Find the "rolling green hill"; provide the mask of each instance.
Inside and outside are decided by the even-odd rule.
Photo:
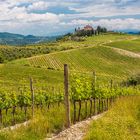
[[[111,39],[111,41],[123,40],[130,39],[134,38],[134,36],[126,35],[120,35],[118,34],[114,35],[108,34],[110,35],[103,35],[91,37],[87,37],[82,40],[84,41],[73,41],[68,38],[67,37],[59,41],[50,43],[40,43],[32,45],[28,45],[24,47],[5,46],[0,46],[0,63],[4,63],[5,62],[14,60],[22,58],[26,58],[38,55],[51,53],[54,52],[62,51],[72,49],[74,49],[86,47],[91,47],[96,46],[99,44],[103,43],[107,41],[108,43]]]
[[[139,53],[140,55],[140,39],[135,39],[137,40],[130,40],[132,41],[128,40],[116,42],[111,43],[107,44],[109,46],[118,48],[130,51],[137,53]]]
[[[97,99],[95,102],[97,108],[93,111],[100,113],[101,108],[107,107],[109,103],[111,106],[115,97],[121,97],[127,95],[139,94],[139,86],[135,87],[125,87],[117,85],[120,82],[133,75],[140,73],[140,58],[127,55],[115,50],[123,49],[120,51],[125,51],[128,50],[129,45],[133,46],[133,51],[129,50],[129,53],[139,53],[138,46],[140,42],[138,36],[114,34],[116,35],[109,34],[83,38],[83,41],[73,41],[66,38],[63,40],[57,42],[46,44],[41,44],[33,45],[23,48],[19,52],[19,47],[14,47],[12,51],[8,52],[6,49],[4,53],[8,53],[7,58],[14,55],[14,60],[4,61],[6,62],[0,65],[0,79],[1,105],[4,121],[1,127],[13,125],[15,119],[16,123],[24,122],[26,120],[31,119],[31,123],[25,127],[21,127],[17,130],[0,132],[0,139],[10,140],[9,139],[17,140],[22,138],[26,140],[30,138],[31,140],[38,139],[42,139],[46,137],[51,133],[57,133],[65,128],[65,114],[63,102],[64,100],[64,81],[63,64],[66,63],[69,65],[70,92],[71,104],[72,120],[74,116],[73,101],[82,101],[82,109],[80,109],[80,103],[76,103],[76,108],[81,110],[81,113],[77,110],[77,115],[81,114],[81,118],[85,119],[84,115],[87,116],[87,112],[90,112],[91,98]],[[31,113],[32,104],[30,86],[30,77],[33,77],[33,84],[35,104],[34,109],[35,117],[33,120]],[[97,79],[95,86],[93,84],[93,71],[96,71]],[[112,120],[108,123],[111,123],[111,129],[115,128],[111,121],[116,119],[111,116]],[[126,48],[125,50],[121,46],[121,42],[125,42]],[[46,53],[38,50],[47,50],[52,50]],[[24,53],[26,58],[22,58],[25,56],[17,57]],[[0,50],[5,49],[5,47],[1,46]],[[105,122],[99,122],[99,124],[105,124]],[[87,138],[93,136],[87,134]],[[8,114],[5,112],[9,107]],[[96,130],[91,128],[90,132]],[[124,105],[123,100],[120,106]],[[97,121],[97,126],[94,127],[99,129]],[[121,131],[117,130],[116,135]],[[93,95],[93,85],[95,89]],[[109,102],[104,105],[105,101]],[[130,114],[127,112],[125,116]],[[31,53],[31,56],[26,55]],[[89,102],[86,101],[90,98]],[[131,101],[128,105],[131,105]],[[72,77],[70,76],[76,74]],[[110,81],[113,80],[113,83]],[[86,76],[90,76],[90,78]]]
[[[140,58],[134,58],[120,54],[112,49],[104,46],[104,44],[111,42],[111,41],[117,44],[121,40],[129,40],[129,42],[136,42],[130,40],[136,38],[136,36],[124,35],[114,35],[108,34],[110,35],[103,35],[85,38],[85,40],[81,42],[71,41],[70,40],[60,41],[49,45],[49,47],[57,48],[53,53],[42,55],[35,56],[33,57],[15,60],[7,63],[0,66],[0,85],[8,89],[10,88],[14,89],[20,86],[26,85],[29,86],[29,76],[34,78],[36,82],[34,83],[38,86],[47,85],[63,85],[63,63],[68,63],[71,73],[76,72],[93,73],[91,72],[96,71],[99,79],[104,79],[109,81],[110,79],[119,80],[119,81],[128,77],[136,74],[140,72]],[[37,45],[35,48],[37,47],[43,48],[44,46]],[[63,48],[71,49],[64,51]],[[34,48],[33,45],[29,47]],[[137,49],[136,45],[133,46]],[[136,43],[137,44],[139,40],[137,40]]]
[[[101,74],[105,76],[106,75],[115,75],[119,77],[133,74],[137,73],[139,70],[139,68],[140,62],[138,58],[133,58],[126,56],[124,56],[116,52],[110,48],[108,48],[101,46],[96,46],[98,47],[73,50],[65,52],[56,53],[47,55],[39,56],[23,60],[22,63],[23,63],[30,66],[40,68],[45,68],[55,70],[63,70],[63,64],[67,63],[72,71],[90,72],[94,71],[94,70]],[[17,63],[21,63],[20,61]]]
[[[2,45],[6,45],[21,46],[30,44],[34,44],[40,42],[46,42],[53,41],[57,38],[55,37],[47,37],[35,36],[31,35],[23,36],[25,35],[16,34],[5,32],[0,32],[0,44]]]

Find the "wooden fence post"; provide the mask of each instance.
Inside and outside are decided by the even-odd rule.
[[[110,88],[112,92],[113,89],[113,80],[111,79],[110,84]],[[113,102],[113,97],[111,97],[111,106]]]
[[[94,100],[90,99],[90,119],[92,116],[92,111],[93,105],[92,101]]]
[[[93,84],[92,82],[93,86],[92,84],[93,88],[93,94],[95,94],[96,86],[96,73],[97,72],[93,71]],[[96,115],[96,97],[94,95],[94,115]]]
[[[74,107],[74,121],[73,121],[75,125],[76,121],[76,101],[75,100],[73,101]]]
[[[82,101],[80,99],[79,102],[79,106],[78,117],[78,121],[80,121],[81,109],[81,105]]]
[[[33,80],[34,79],[30,78],[30,86],[31,94],[32,106],[31,105],[32,109],[32,118],[34,118],[34,93],[33,84]]]
[[[2,119],[3,121],[2,114],[2,109],[0,109],[0,123],[2,126]]]
[[[94,77],[93,82],[94,92],[96,89],[96,72],[94,70],[93,75],[93,79]]]
[[[94,98],[94,115],[96,115],[97,111],[96,113],[97,108],[96,103],[96,98]]]
[[[87,108],[88,110],[87,100],[85,100],[85,118],[87,118]]]
[[[66,127],[69,128],[71,124],[70,117],[70,107],[69,94],[69,84],[68,80],[69,82],[68,75],[68,65],[66,64],[64,64],[64,83],[65,97],[65,102],[66,116]]]
[[[113,88],[113,80],[111,78],[110,85],[111,91]]]

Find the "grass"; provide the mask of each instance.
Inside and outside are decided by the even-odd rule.
[[[14,90],[21,86],[25,85],[29,86],[29,77],[33,77],[35,81],[34,84],[38,86],[44,85],[45,86],[51,85],[54,86],[58,85],[63,85],[63,64],[65,63],[69,64],[70,71],[83,72],[88,72],[92,73],[94,69],[97,73],[99,79],[105,79],[107,82],[111,79],[117,80],[116,81],[124,79],[130,75],[134,75],[138,73],[140,68],[140,62],[138,58],[133,58],[126,56],[121,55],[109,48],[104,47],[99,45],[106,42],[123,40],[135,38],[135,36],[125,35],[118,35],[120,34],[115,35],[107,34],[109,35],[104,35],[89,37],[85,38],[85,41],[80,42],[70,41],[62,41],[54,43],[48,45],[54,47],[58,45],[57,47],[60,48],[68,47],[72,46],[73,49],[61,52],[54,52],[47,55],[40,55],[29,58],[19,59],[0,65],[0,86],[6,89]],[[34,46],[28,46],[31,47],[36,47]]]
[[[57,44],[59,48],[64,48],[65,46],[69,48],[71,47],[75,49],[61,52],[57,52],[46,55],[40,55],[25,59],[20,59],[0,65],[0,86],[6,90],[12,92],[16,90],[21,86],[29,86],[29,77],[32,77],[34,80],[33,86],[34,84],[35,89],[44,87],[53,86],[55,87],[63,85],[63,64],[68,62],[71,72],[87,72],[92,73],[95,69],[97,72],[97,80],[101,79],[105,79],[109,81],[110,77],[114,80],[126,78],[127,76],[138,73],[140,68],[140,62],[138,58],[133,58],[126,56],[121,55],[109,48],[104,47],[100,45],[105,42],[116,41],[130,39],[134,38],[136,36],[122,35],[100,35],[102,36],[89,37],[84,40],[86,41],[81,42],[67,41],[61,42],[61,41]],[[0,133],[0,140],[10,140],[8,139],[17,140],[38,140],[42,139],[46,137],[52,133],[56,133],[64,129],[64,108],[63,106],[57,107],[52,108],[48,111],[49,110],[38,111],[36,116],[34,120],[32,120],[30,124],[25,127],[22,127],[14,131],[6,131]],[[118,114],[119,109],[122,105],[121,101],[114,109],[116,112],[114,116]],[[131,104],[137,103],[139,98],[131,100]],[[116,123],[111,132],[113,133],[113,130],[117,129],[117,125]],[[113,122],[106,122],[111,126]],[[121,122],[121,118],[119,117],[119,123]],[[111,129],[107,123],[108,129]],[[83,115],[85,113],[83,108]],[[120,127],[124,128],[121,124]],[[125,108],[127,104],[127,98]],[[119,108],[117,113],[117,107]],[[129,107],[126,108],[126,112]],[[109,112],[113,112],[113,109],[112,110]],[[125,122],[125,117],[123,118]]]
[[[118,48],[126,50],[137,53],[140,53],[140,39],[135,40],[129,41],[130,40],[125,41],[121,41],[108,44],[107,45],[109,46]]]
[[[140,98],[139,96],[135,97],[128,97],[122,98],[122,99],[117,101],[113,108],[109,111],[107,113],[104,117],[99,120],[93,122],[89,130],[84,139],[85,140],[135,140],[139,140],[140,138]]]
[[[0,46],[0,53],[1,63],[18,59],[23,58],[27,58],[33,56],[44,54],[48,54],[49,53],[62,51],[72,49],[76,49],[86,47],[92,46],[96,46],[99,43],[104,42],[104,40],[108,37],[113,40],[118,38],[120,37],[119,33],[118,35],[114,35],[113,37],[110,35],[103,35],[91,37],[92,39],[86,37],[84,41],[83,42],[73,41],[68,39],[64,40],[64,39],[59,41],[48,43],[40,43],[26,46],[26,47],[2,46]],[[124,35],[121,37],[127,39],[128,37],[132,37],[134,36]]]
[[[32,120],[30,122],[27,126],[22,126],[17,129],[9,131],[4,131],[0,132],[0,140],[10,140],[8,139],[17,140],[41,140],[45,138],[50,137],[53,135],[51,134],[56,134],[65,129],[65,111],[63,103],[59,106],[56,104],[52,105],[49,110],[45,107],[42,108],[44,109],[35,109],[35,118]],[[85,104],[86,103],[82,102],[82,108],[81,112],[80,119],[81,120],[85,119]],[[71,104],[71,119],[73,123],[73,104]],[[88,101],[88,107],[87,114],[89,117],[89,111],[90,113],[89,107],[90,105]],[[77,117],[78,115],[78,103],[77,105]]]
[[[38,110],[35,117],[27,126],[23,126],[15,130],[7,131],[0,132],[0,140],[34,140],[40,140],[46,137],[49,137],[51,133],[57,133],[63,129],[64,129],[65,125],[64,127],[65,122],[64,115],[64,108],[62,104],[59,108],[58,106],[53,107],[52,106],[50,110]]]
[[[99,120],[93,122],[90,127],[89,131],[85,137],[84,140],[93,140],[91,139],[98,140],[115,140],[133,140],[131,139],[139,140],[140,138],[140,106],[139,99],[140,101],[140,96],[132,96],[128,97],[124,97],[118,100],[112,108],[106,113],[104,117]],[[65,112],[63,104],[60,104],[59,108],[57,105],[52,106],[49,110],[45,108],[36,110],[34,119],[30,121],[28,125],[20,127],[18,129],[0,132],[0,140],[10,140],[8,139],[17,140],[43,140],[44,138],[52,136],[52,132],[56,134],[61,131],[65,129]],[[81,116],[82,120],[84,118],[85,110],[85,106],[83,103],[81,112]],[[73,108],[71,105],[71,114],[72,116]],[[89,106],[88,108],[88,114],[89,112]],[[73,115],[72,117],[73,120]]]
[[[58,85],[58,86],[62,84],[63,78],[63,73],[58,71],[54,71],[42,68],[35,68],[31,67],[23,66],[9,64],[5,64],[0,66],[1,71],[0,69],[0,82],[1,88],[7,89],[9,90],[13,90],[13,91],[18,89],[18,87],[23,87],[25,85],[29,87],[29,77],[32,77],[34,80],[34,86],[36,86],[36,88],[40,88],[44,86],[53,86]]]
[[[119,54],[110,48],[103,47],[101,46],[96,46],[98,47],[80,49],[71,51],[58,53],[40,56],[41,57],[35,57],[24,60],[24,63],[28,63],[29,65],[33,67],[50,68],[56,70],[63,70],[63,64],[65,63],[69,64],[69,66],[70,70],[75,71],[87,72],[91,72],[94,70],[98,72],[100,74],[98,75],[112,76],[121,77],[122,79],[122,76],[125,77],[129,75],[132,75],[138,72],[139,72],[140,64],[139,58],[133,58]]]

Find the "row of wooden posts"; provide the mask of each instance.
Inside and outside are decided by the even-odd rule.
[[[71,122],[70,115],[70,107],[69,92],[69,86],[68,71],[68,65],[66,64],[64,64],[64,85],[65,97],[64,96],[65,100],[66,116],[66,127],[70,127]],[[33,81],[31,77],[30,80],[30,86],[31,92],[32,96],[31,94],[32,104],[32,117],[34,117],[34,96]]]
[[[65,108],[66,116],[65,114],[66,118],[66,126],[68,129],[71,125],[71,121],[70,106],[69,91],[69,76],[68,65],[66,64],[64,64],[64,81],[65,97]],[[89,100],[90,102],[90,118],[92,115],[92,107],[93,107],[92,103],[94,103],[94,115],[95,115],[104,111],[108,110],[109,106],[112,105],[112,104],[114,100],[113,98],[107,99],[102,99],[104,100],[100,99],[98,100],[99,99],[93,98],[95,99],[91,99]],[[75,101],[73,102],[74,106],[74,118],[73,122],[76,123],[76,102],[80,103],[79,104],[79,110],[78,117],[78,121],[80,121],[80,117],[81,103],[83,101]],[[94,75],[93,82],[93,87],[95,90],[96,86],[96,74],[97,73],[93,72],[93,77]],[[87,113],[87,103],[88,99],[86,102],[85,100],[86,115]],[[99,102],[98,106],[99,110],[98,111],[97,109],[96,102],[97,100],[99,101],[98,104]],[[113,82],[111,79],[111,90],[113,87]],[[102,110],[100,110],[100,106],[102,102]],[[105,105],[105,109],[104,107]],[[97,112],[95,111],[97,110]]]
[[[71,120],[70,107],[70,103],[69,88],[69,76],[68,65],[66,64],[64,64],[64,100],[65,112],[66,126],[68,129],[71,125]],[[32,112],[32,117],[34,117],[34,96],[33,81],[31,77],[30,80],[30,88],[31,92],[32,106],[31,104]],[[94,83],[93,87],[95,88],[96,87],[95,82],[96,84],[96,74],[94,71],[93,75],[94,75],[93,83]],[[76,121],[74,117],[74,124]],[[77,108],[76,107],[76,105],[74,105],[74,108]],[[75,116],[75,111],[75,109],[74,110],[74,115]],[[111,85],[112,87],[112,83],[111,81]]]
[[[97,115],[103,112],[108,110],[112,105],[112,104],[115,100],[115,98],[105,98],[107,99],[100,98],[102,99],[98,98],[100,99],[96,98],[90,98],[92,99],[82,100],[77,100],[73,101],[73,123],[75,124],[77,122],[82,121],[80,120],[85,119],[89,117],[91,118],[93,115]],[[84,107],[82,110],[82,106],[84,105]],[[88,108],[89,106],[89,110]],[[81,114],[82,112],[82,116]]]
[[[64,95],[65,102],[66,116],[66,126],[67,128],[70,127],[71,123],[70,112],[70,107],[69,92],[69,85],[68,70],[68,65],[66,64],[64,64],[64,88],[65,94],[64,92],[65,96]],[[30,86],[31,94],[32,106],[31,104],[32,110],[32,116],[34,119],[34,93],[33,84],[33,80],[34,79],[30,78]]]
[[[71,121],[70,106],[71,102],[70,104],[69,88],[69,76],[68,65],[66,64],[64,64],[64,98],[65,114],[66,126],[68,129],[71,125]],[[73,109],[74,107],[73,112],[74,110],[73,115],[73,123],[76,123],[76,121],[80,121],[80,116],[81,106],[81,102],[84,102],[82,101],[73,101]],[[33,80],[34,79],[30,78],[30,83],[31,99],[32,104],[31,102],[32,119],[33,118],[34,118],[35,105],[34,94]],[[91,100],[87,100],[83,101],[85,102],[85,108],[87,108],[87,101],[90,101],[90,117],[94,114],[94,115],[96,114],[95,110],[97,110],[96,104],[96,100],[98,103],[98,100],[94,99],[89,99]],[[94,71],[93,76],[94,74],[93,83],[93,88],[96,88],[96,74]],[[77,102],[79,106],[78,118],[76,120],[76,106]],[[2,110],[0,110],[0,119],[2,123]],[[94,113],[92,114],[92,107],[95,107],[93,109],[94,109]],[[100,103],[100,99],[99,102],[99,107],[102,100]],[[14,119],[14,114],[15,110],[13,113],[13,117]],[[101,112],[99,111],[97,111],[97,114]],[[104,101],[107,102],[108,102],[108,100],[108,99]],[[111,83],[111,88],[112,86],[112,81]],[[108,109],[108,103],[107,104],[106,103]],[[93,106],[92,105],[93,103]]]

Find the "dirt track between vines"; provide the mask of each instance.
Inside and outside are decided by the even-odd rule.
[[[140,58],[140,53],[137,53],[133,52],[123,49],[112,47],[106,45],[106,43],[99,44],[101,45],[101,46],[112,49],[113,50],[122,55],[127,56],[134,58]],[[136,38],[128,39],[130,40],[134,40],[138,39],[137,36]],[[110,39],[110,43],[114,42],[115,41],[111,41]],[[123,40],[119,40],[117,41],[121,41]]]
[[[123,49],[110,47],[109,46],[105,46],[105,47],[110,48],[122,55],[127,56],[134,58],[140,58],[140,54],[129,51]]]
[[[79,122],[74,125],[73,125],[69,128],[61,132],[57,135],[51,138],[47,138],[44,140],[82,140],[85,135],[87,131],[87,129],[90,125],[92,122],[93,121],[98,119],[104,116],[105,113],[101,114],[94,116],[93,117],[83,121]]]

